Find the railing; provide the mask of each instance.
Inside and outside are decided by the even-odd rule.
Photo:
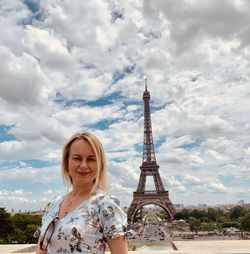
[[[145,194],[157,194],[157,191],[144,191]]]
[[[153,195],[158,195],[156,196],[164,195],[165,196],[168,191],[159,192],[155,191],[145,191],[141,192],[138,191],[134,192],[133,192],[135,196],[138,195],[148,195],[146,194]]]

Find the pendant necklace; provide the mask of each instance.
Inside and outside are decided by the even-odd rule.
[[[73,196],[72,192],[71,191],[68,195],[68,200],[69,200],[66,205],[64,216],[65,216],[70,212],[72,211],[69,211],[71,208],[74,202],[79,199],[79,196],[75,195],[77,196]],[[83,200],[86,199],[86,195],[87,197],[86,193],[83,197],[81,197]]]
[[[67,203],[64,216],[66,216],[68,214],[71,207],[73,203],[77,198],[72,197],[71,198],[72,194],[71,192],[68,197],[69,199],[69,201]]]

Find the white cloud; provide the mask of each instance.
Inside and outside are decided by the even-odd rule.
[[[186,183],[194,185],[198,185],[196,184],[200,185],[201,184],[201,180],[195,176],[191,175],[187,175],[185,178]]]
[[[64,135],[67,130],[64,126],[59,123],[56,119],[52,117],[48,117],[43,115],[38,118],[33,114],[29,114],[27,113],[24,120],[20,119],[18,123],[9,131],[9,133],[15,135],[18,139],[25,140],[40,140],[44,138],[52,142],[61,142],[65,139]],[[27,124],[26,119],[30,120]]]
[[[210,160],[213,159],[220,161],[224,159],[224,157],[220,155],[221,154],[213,150],[208,150],[204,153],[210,157]]]
[[[41,64],[48,68],[51,68],[67,70],[67,67],[71,67],[73,63],[73,58],[67,48],[67,45],[63,45],[63,44],[51,31],[51,34],[48,30],[44,30],[30,26],[27,26],[25,32],[25,36],[22,41],[23,48],[33,56],[41,62]],[[72,68],[68,68],[68,71],[73,69]]]
[[[0,22],[1,26],[0,37],[0,45],[3,45],[9,48],[12,52],[19,53],[19,55],[22,51],[21,40],[23,36],[23,27],[21,24],[30,18],[30,13],[22,1],[16,0],[9,1],[7,0],[3,0],[0,4]]]
[[[208,186],[211,191],[218,192],[226,192],[227,190],[227,188],[221,183],[212,183]]]
[[[0,174],[0,180],[3,184],[5,182],[13,184],[16,182],[19,182],[23,184],[33,184],[44,183],[49,184],[47,183],[52,183],[55,181],[61,180],[61,177],[59,171],[59,167],[51,166],[52,167],[40,168],[41,169],[29,167],[25,168],[15,168],[1,169]],[[30,191],[25,193],[25,196],[26,194],[31,192]],[[36,190],[32,190],[33,193]],[[20,191],[19,189],[19,193],[21,193]]]
[[[56,31],[64,36],[68,41],[74,45],[80,46],[82,47],[86,46],[93,49],[97,49],[98,44],[96,45],[97,41],[96,40],[97,33],[96,29],[107,26],[109,22],[110,15],[107,8],[107,5],[104,1],[96,0],[89,2],[75,1],[73,5],[71,1],[58,2],[54,4],[47,0],[43,0],[40,4],[46,10],[47,14],[45,24],[54,27]],[[91,27],[88,26],[91,24]]]
[[[20,211],[29,211],[32,206],[32,210],[37,210],[44,209],[46,204],[50,201],[53,196],[61,194],[62,193],[56,192],[51,192],[43,193],[43,197],[42,200],[39,196],[35,195],[34,195],[30,192],[26,192],[21,189],[19,190],[10,191],[4,190],[0,190],[0,198],[1,206],[9,207],[8,208],[8,210]]]
[[[88,101],[100,99],[104,93],[107,92],[111,78],[109,74],[100,74],[92,73],[92,71],[86,70],[79,70],[78,72],[70,76],[70,80],[68,80],[68,85],[64,87],[60,90],[59,91],[65,98],[69,100],[80,99],[84,99]]]
[[[248,25],[249,21],[249,17],[248,12],[249,6],[245,4],[244,8],[239,8],[235,1],[220,1],[215,2],[210,0],[206,0],[201,3],[197,3],[194,1],[182,1],[182,5],[174,1],[144,1],[144,14],[152,18],[158,17],[162,18],[161,14],[165,15],[170,24],[170,31],[172,39],[176,42],[177,51],[185,51],[192,47],[194,47],[202,40],[209,38],[220,37],[228,40],[237,37],[239,38],[244,46],[249,44],[249,40],[246,35],[249,33],[249,29]]]
[[[76,129],[79,126],[86,126],[86,129],[88,125],[96,124],[101,121],[108,121],[117,119],[121,118],[124,113],[124,110],[122,109],[123,105],[118,103],[119,104],[113,105],[115,104],[99,107],[88,107],[90,106],[75,107],[64,109],[61,110],[53,115],[53,118],[58,119],[59,122],[63,124],[69,126],[75,126]]]
[[[246,148],[248,149],[244,149],[244,151],[249,157],[250,155],[250,147]]]
[[[121,185],[114,182],[109,186],[110,188],[110,190],[109,190],[111,194],[117,196],[115,197],[119,197],[119,202],[120,200],[121,207],[125,207],[126,206],[128,207],[131,201],[129,197],[131,194],[132,190],[131,188],[127,188]]]
[[[138,166],[138,160],[133,159],[129,159],[122,163],[117,163],[113,161],[109,161],[108,165],[109,173],[110,180],[109,181],[110,184],[115,183],[119,184],[126,188],[137,188],[137,182],[138,184],[140,170]]]
[[[46,101],[52,92],[52,90],[47,86],[48,82],[40,67],[35,59],[31,56],[25,53],[19,57],[15,56],[7,47],[0,46],[0,56],[2,60],[0,67],[0,72],[1,78],[0,83],[1,91],[0,95],[2,100],[7,103],[12,105],[21,106],[27,106],[31,107],[43,104],[45,99]]]

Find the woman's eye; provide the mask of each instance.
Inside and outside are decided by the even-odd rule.
[[[91,157],[87,159],[90,161],[95,161],[95,158]]]
[[[74,157],[73,160],[80,161],[81,159],[82,158],[76,157]]]

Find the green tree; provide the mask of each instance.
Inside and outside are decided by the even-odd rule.
[[[9,243],[19,243],[21,244],[26,243],[26,238],[24,234],[24,231],[18,228],[15,228],[14,232],[10,234],[9,235]]]
[[[158,211],[160,212],[156,213],[156,216],[160,218],[162,220],[168,220],[169,218],[168,214],[164,211]]]
[[[191,217],[198,219],[202,219],[201,218],[206,216],[205,211],[200,210],[196,209],[195,209],[191,211],[190,216]]]
[[[16,228],[18,228],[22,230],[26,230],[27,226],[27,225],[31,224],[36,225],[41,225],[41,217],[40,215],[22,214],[18,214],[20,213],[13,215],[11,218],[12,223],[14,224]]]
[[[216,219],[217,222],[220,223],[224,223],[228,221],[229,220],[228,216],[219,215]]]
[[[200,229],[201,231],[201,224],[200,220],[193,218],[192,218],[190,222],[190,229],[191,231],[195,231],[196,233],[197,234]]]
[[[25,237],[25,241],[29,243],[36,243],[37,241],[37,239],[33,237],[34,233],[37,229],[38,228],[37,225],[31,224],[29,224],[26,229],[24,233]]]
[[[176,220],[185,219],[183,220],[188,220],[190,216],[190,210],[185,208],[180,211],[181,212],[176,213],[175,218]]]
[[[4,207],[3,209],[1,206],[0,211],[0,243],[8,243],[8,235],[13,232],[14,232],[14,227],[11,221],[11,217],[9,213],[8,214]]]
[[[241,218],[240,223],[241,229],[242,229],[246,231],[250,231],[250,212],[249,212]]]
[[[33,243],[37,242],[37,239],[34,239],[33,235],[34,233],[41,224],[41,217],[40,215],[22,214],[15,214],[15,215],[11,217],[12,222],[15,228],[15,230],[11,235],[10,233],[10,238],[12,242],[21,243]]]
[[[231,220],[235,220],[240,219],[238,218],[244,216],[247,212],[246,208],[245,208],[241,206],[236,206],[232,208],[231,208],[229,212],[229,216]]]
[[[201,225],[202,230],[205,231],[210,231],[214,230],[214,226],[213,223],[202,222]]]
[[[208,208],[207,213],[207,218],[211,219],[209,220],[212,221],[216,221],[217,213],[217,211],[213,208]]]
[[[210,221],[211,220],[207,217],[202,217],[201,220],[201,222],[209,223]]]
[[[222,223],[222,228],[228,228],[232,227],[239,228],[239,223],[234,221],[229,221]]]
[[[244,216],[244,225],[247,225],[247,219],[245,219],[245,215],[250,211],[245,208],[241,206],[236,206],[227,211],[220,209],[208,208],[207,210],[189,209],[183,209],[176,214],[175,219],[183,219],[189,223],[190,225],[190,229],[191,229],[196,232],[196,228],[199,228],[199,223],[201,223],[201,228],[205,229],[211,228],[211,224],[215,229],[222,230],[223,228],[234,227],[238,228],[242,227],[242,220]],[[248,226],[244,226],[245,229]]]

